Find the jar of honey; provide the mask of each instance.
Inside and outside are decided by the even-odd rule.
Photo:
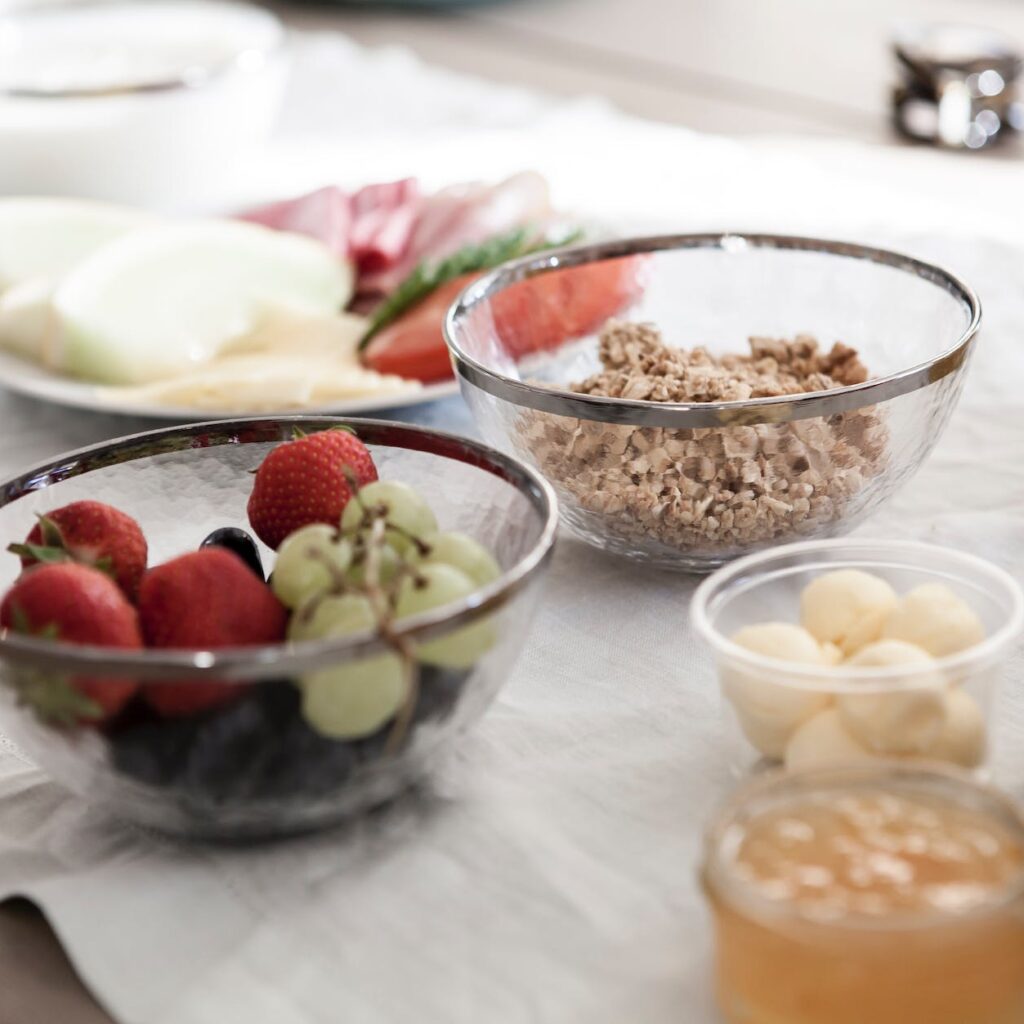
[[[933,767],[879,764],[864,767],[767,775],[742,788],[716,818],[707,835],[703,883],[713,911],[717,949],[717,996],[728,1024],[1021,1024],[1024,1020],[1024,817],[1009,799],[960,772]]]

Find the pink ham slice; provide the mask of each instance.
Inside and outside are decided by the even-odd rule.
[[[357,265],[357,305],[364,307],[390,292],[423,260],[438,261],[468,245],[477,244],[525,225],[542,226],[552,214],[546,181],[536,172],[521,172],[494,186],[475,183],[452,186],[424,198],[415,179],[369,185],[352,194],[333,186],[243,213],[241,218],[273,228],[305,234],[321,240],[338,255],[351,260]]]
[[[310,236],[323,242],[336,254],[348,257],[352,217],[350,197],[337,187],[329,186],[295,198],[281,201],[244,212],[238,215],[240,219],[253,222],[277,230],[294,232]]]
[[[438,261],[470,244],[477,244],[525,225],[541,225],[552,216],[548,187],[545,179],[535,172],[521,172],[494,186],[476,183],[452,186],[424,199],[406,249],[398,260],[378,271],[360,275],[358,289],[360,293],[389,294],[422,260]]]
[[[423,202],[417,181],[411,178],[388,183],[369,185],[351,195],[332,185],[296,198],[278,202],[243,213],[240,218],[275,229],[305,234],[321,241],[337,254],[356,263],[360,272],[377,272],[399,260],[408,247]]]
[[[416,179],[406,179],[397,182],[365,186],[351,197],[352,218],[349,242],[351,253],[360,271],[360,276],[394,265],[402,256],[408,247],[424,202]]]

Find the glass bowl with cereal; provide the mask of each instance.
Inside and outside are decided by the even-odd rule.
[[[564,522],[581,538],[603,549],[660,567],[700,573],[767,546],[845,533],[870,515],[916,471],[939,439],[959,396],[980,322],[980,303],[971,288],[944,269],[901,254],[849,243],[783,236],[699,234],[622,240],[547,252],[508,264],[470,284],[448,314],[445,330],[457,378],[482,434],[540,469],[557,490]]]

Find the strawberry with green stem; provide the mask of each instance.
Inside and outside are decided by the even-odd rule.
[[[38,564],[53,564],[72,562],[96,568],[113,578],[130,599],[134,599],[147,564],[148,553],[146,540],[136,520],[112,506],[92,500],[82,500],[62,507],[41,516],[22,544],[10,544],[8,551],[19,556],[26,568]]]
[[[72,644],[133,650],[143,646],[137,613],[115,582],[97,568],[71,563],[42,564],[25,571],[0,602],[0,626],[14,633]],[[16,671],[14,677],[21,699],[33,707],[39,717],[56,724],[88,723],[99,724],[115,716],[139,688],[134,680],[110,676],[67,677],[35,670]]]
[[[308,435],[296,430],[295,439],[277,446],[265,458],[255,473],[254,485],[248,503],[248,517],[254,532],[265,544],[276,550],[285,538],[302,527],[316,523],[337,526],[353,493],[350,478],[361,486],[377,480],[377,471],[367,448],[352,431],[346,428],[336,428]]]

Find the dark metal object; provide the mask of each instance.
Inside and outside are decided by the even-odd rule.
[[[1024,126],[1024,107],[1018,97],[1017,88],[1023,59],[1014,44],[994,31],[963,25],[938,24],[901,31],[892,46],[899,65],[900,79],[893,92],[893,116],[896,129],[906,137],[954,149],[979,150],[1018,133]]]

